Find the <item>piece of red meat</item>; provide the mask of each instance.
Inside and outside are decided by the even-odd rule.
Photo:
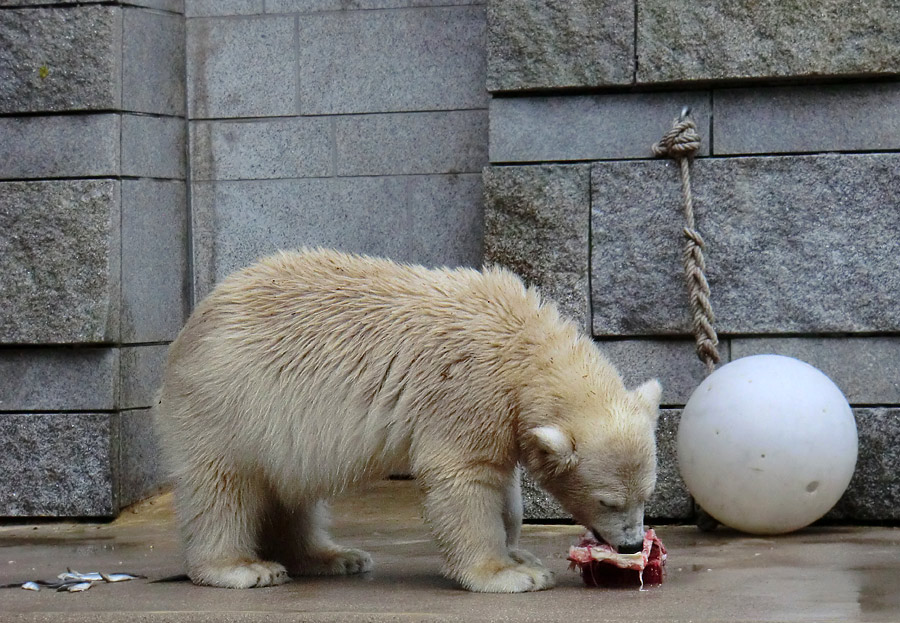
[[[570,568],[579,570],[586,585],[604,587],[627,587],[662,584],[664,578],[667,551],[653,529],[648,529],[645,533],[643,550],[636,554],[619,554],[610,545],[596,541],[593,537],[586,535],[579,544],[570,548],[568,559],[571,563]]]

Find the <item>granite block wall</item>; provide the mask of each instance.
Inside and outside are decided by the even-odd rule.
[[[839,384],[855,409],[861,440],[858,473],[831,518],[847,521],[897,521],[900,420],[900,318],[897,314],[900,144],[900,19],[895,0],[694,3],[678,0],[0,0],[0,398],[0,474],[0,516],[109,516],[159,486],[160,474],[148,416],[165,352],[195,302],[228,273],[277,248],[323,245],[433,265],[506,264],[543,289],[598,340],[632,386],[654,375],[664,382],[658,493],[647,513],[658,519],[691,520],[695,510],[675,465],[674,440],[682,407],[704,375],[685,325],[687,305],[680,285],[678,179],[672,163],[651,159],[649,149],[687,104],[704,140],[693,168],[698,226],[708,241],[709,274],[726,360],[764,351],[798,356],[823,370]],[[565,516],[528,482],[525,514],[534,519]]]
[[[323,245],[435,265],[479,265],[482,252],[481,168],[487,163],[486,23],[484,2],[403,0],[316,1],[240,0],[52,1],[0,0],[0,247],[5,267],[0,273],[0,418],[8,420],[6,444],[44,448],[35,436],[64,429],[76,449],[84,442],[104,447],[86,472],[76,461],[67,471],[40,453],[10,452],[0,458],[4,473],[29,475],[0,481],[0,515],[110,515],[159,486],[160,476],[148,415],[166,350],[196,300],[228,273],[277,248]],[[52,487],[77,491],[71,495],[53,494]]]
[[[108,516],[157,488],[159,481],[148,414],[153,394],[145,388],[158,384],[160,350],[174,338],[190,306],[188,286],[183,6],[180,0],[137,2],[38,2],[3,0],[0,4],[0,138],[0,299],[0,516]]]
[[[707,269],[724,361],[766,352],[799,357],[824,371],[842,388],[856,414],[860,440],[859,462],[849,490],[828,517],[836,520],[897,521],[900,483],[896,465],[900,452],[890,444],[900,433],[897,360],[900,355],[900,319],[897,314],[900,263],[896,249],[900,233],[900,138],[896,126],[900,89],[900,42],[894,36],[900,16],[891,0],[860,6],[839,2],[758,3],[749,1],[700,3],[647,0],[580,2],[489,0],[488,9],[489,166],[485,170],[485,260],[510,266],[552,295],[592,333],[632,387],[654,375],[663,381],[659,487],[647,513],[655,519],[692,520],[695,509],[677,471],[674,441],[681,409],[706,373],[694,352],[680,258],[682,220],[680,179],[674,162],[653,159],[650,149],[687,105],[704,141],[691,169],[697,225],[706,242]],[[533,518],[565,517],[558,505],[529,484],[525,514]],[[589,33],[598,23],[618,34],[593,37]]]
[[[482,252],[482,168],[487,162],[488,96],[484,88],[486,61],[484,3],[381,0],[352,2],[260,1],[215,2],[186,0],[187,70],[195,297],[201,298],[221,277],[276,249],[321,245],[432,265],[479,265]]]

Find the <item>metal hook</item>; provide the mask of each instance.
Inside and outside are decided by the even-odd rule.
[[[690,106],[684,106],[681,111],[679,121],[684,121],[690,114],[691,110]]]

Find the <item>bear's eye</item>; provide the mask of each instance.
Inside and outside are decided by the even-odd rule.
[[[609,498],[604,497],[602,498],[598,497],[597,500],[602,507],[611,510],[621,510],[625,507],[616,501]]]

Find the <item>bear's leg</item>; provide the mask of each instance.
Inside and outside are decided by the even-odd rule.
[[[296,507],[280,506],[264,532],[264,551],[272,552],[272,557],[284,563],[291,575],[347,575],[368,572],[374,567],[371,557],[366,551],[341,546],[333,542],[329,533],[330,517],[327,503],[322,501]]]
[[[507,545],[509,534],[506,524],[514,518],[507,511],[507,497],[511,495],[509,477],[485,478],[483,473],[473,474],[457,471],[457,476],[451,479],[423,478],[426,493],[425,510],[437,542],[447,561],[447,574],[467,589],[478,592],[525,592],[551,588],[554,584],[553,575],[531,555],[523,556],[520,550],[509,551]]]
[[[180,483],[176,491],[189,576],[194,583],[229,588],[245,588],[277,585],[286,582],[289,578],[285,567],[277,562],[261,560],[257,553],[257,541],[264,504],[264,488],[258,483],[223,469],[219,465],[206,472],[198,470],[193,479]]]
[[[518,465],[513,473],[510,483],[507,485],[503,516],[504,525],[507,537],[506,542],[510,557],[519,563],[536,566],[542,566],[541,561],[531,553],[518,547],[518,542],[521,532],[523,513],[521,490],[521,469]]]
[[[506,489],[504,504],[503,519],[507,537],[506,541],[508,549],[513,550],[517,548],[522,525],[523,513],[521,490],[521,482],[520,477],[521,471],[519,466],[517,466]]]

